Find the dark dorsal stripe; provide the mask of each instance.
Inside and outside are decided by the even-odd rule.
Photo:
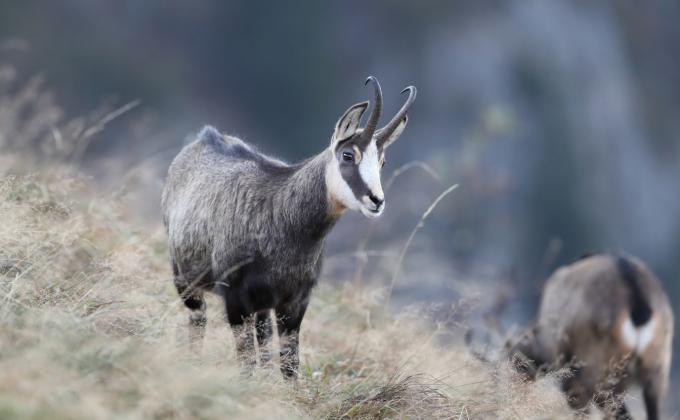
[[[635,326],[640,326],[646,324],[650,319],[652,315],[652,309],[643,292],[640,277],[641,273],[637,269],[634,263],[624,256],[616,256],[616,264],[623,280],[626,284],[630,293],[630,308],[632,321]]]

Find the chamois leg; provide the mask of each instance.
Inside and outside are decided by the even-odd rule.
[[[195,288],[190,288],[182,276],[176,275],[174,281],[177,290],[179,295],[186,307],[190,310],[189,321],[189,341],[191,346],[200,353],[205,332],[205,328],[207,323],[206,310],[206,305],[202,290]]]
[[[622,394],[617,392],[612,393],[608,392],[600,393],[594,397],[594,400],[604,414],[604,419],[627,420],[633,420],[624,401]]]
[[[273,331],[272,319],[270,310],[256,312],[256,334],[258,345],[261,364],[264,366],[269,364],[272,358],[271,347],[271,339]]]
[[[531,380],[536,379],[539,369],[547,364],[548,360],[544,357],[538,335],[538,327],[533,327],[524,333],[518,342],[514,344],[507,343],[506,346],[510,359],[517,371],[527,379]]]
[[[583,363],[578,360],[568,351],[563,351],[558,357],[557,362],[554,367],[554,369],[566,368],[568,372],[561,380],[561,387],[566,396],[568,404],[575,410],[588,410],[588,403],[596,397],[596,393],[587,379],[583,375]]]
[[[234,293],[226,294],[226,309],[228,321],[232,329],[236,346],[236,355],[241,367],[243,373],[249,374],[253,372],[256,362],[255,354],[253,314],[248,312],[235,295]]]
[[[281,371],[284,378],[293,380],[297,379],[299,364],[299,329],[309,301],[305,300],[302,302],[283,307],[276,308],[277,326],[280,342],[280,355]]]
[[[644,382],[643,387],[643,396],[648,420],[657,420],[659,417],[660,395],[660,387],[657,380],[652,379]]]

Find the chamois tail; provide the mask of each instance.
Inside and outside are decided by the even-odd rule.
[[[654,332],[655,322],[653,316],[653,310],[647,296],[644,292],[641,282],[641,274],[635,264],[628,258],[624,256],[616,256],[616,265],[620,275],[629,292],[629,315],[623,325],[623,337],[629,347],[634,351],[639,354],[645,349],[650,342]]]

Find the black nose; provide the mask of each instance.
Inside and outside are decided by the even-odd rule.
[[[379,208],[384,202],[384,200],[382,199],[377,198],[376,196],[371,193],[369,193],[369,199],[375,204],[376,208]]]

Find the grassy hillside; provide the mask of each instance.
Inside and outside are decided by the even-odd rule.
[[[485,366],[473,358],[462,346],[446,347],[437,345],[439,330],[419,323],[417,313],[390,316],[383,311],[384,293],[380,290],[330,287],[326,278],[317,289],[302,328],[301,376],[297,384],[284,383],[277,370],[260,369],[253,378],[242,377],[236,369],[230,331],[223,319],[223,308],[216,296],[209,300],[209,325],[202,355],[191,351],[186,340],[186,314],[172,285],[162,226],[136,226],[130,221],[132,212],[117,196],[101,196],[91,181],[71,172],[51,171],[50,175],[18,176],[3,175],[0,179],[0,409],[0,418],[402,418],[519,418],[567,416],[564,400],[547,378],[536,384],[524,384],[505,366]]]
[[[0,93],[0,360],[0,419],[215,418],[520,418],[569,417],[565,402],[549,377],[532,384],[523,383],[506,365],[481,364],[461,345],[443,345],[442,336],[452,332],[436,328],[415,310],[387,313],[384,308],[387,298],[385,289],[329,286],[339,282],[321,277],[301,329],[301,376],[296,384],[283,381],[277,369],[260,368],[253,377],[243,377],[236,366],[231,332],[224,320],[223,304],[216,296],[208,296],[209,325],[201,353],[188,346],[187,314],[172,285],[164,233],[160,223],[141,222],[140,211],[125,198],[135,191],[135,177],[144,175],[141,165],[124,177],[106,180],[116,188],[106,188],[72,168],[71,163],[79,161],[93,136],[118,116],[137,104],[131,103],[110,112],[102,111],[86,118],[64,120],[63,113],[36,80],[14,93]],[[369,278],[357,283],[377,284]],[[159,200],[146,194],[144,200]]]

